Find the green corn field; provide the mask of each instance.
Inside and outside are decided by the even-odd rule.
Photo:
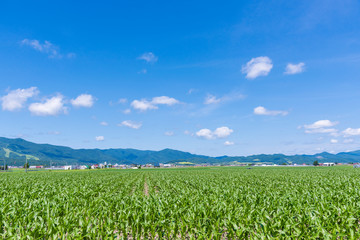
[[[0,173],[0,220],[1,224],[0,233],[2,239],[156,239],[360,239],[360,170],[347,167],[303,167],[293,168],[281,167],[248,169],[240,167],[219,167],[215,168],[150,169],[136,170],[113,170],[55,171]]]

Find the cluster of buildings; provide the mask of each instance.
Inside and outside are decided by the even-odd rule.
[[[109,164],[105,162],[105,163],[96,164],[88,165],[68,165],[60,167],[61,169],[68,170],[73,170],[77,169],[81,170],[88,169],[103,169],[107,168],[120,169],[133,169],[152,168],[168,168],[175,167],[175,165],[173,164],[145,164],[141,165],[131,164],[130,165],[126,164]],[[52,168],[46,168],[49,169],[54,169]]]
[[[125,164],[109,164],[105,162],[104,163],[88,165],[72,165],[56,166],[46,167],[42,165],[33,166],[33,165],[29,166],[28,170],[39,170],[43,169],[48,170],[75,170],[96,169],[103,169],[107,168],[120,169],[131,169],[152,168],[168,168],[175,167],[175,165],[173,164],[147,164],[141,165],[129,164],[131,165]],[[24,168],[24,166],[9,166],[8,169],[15,168]]]
[[[74,170],[97,169],[103,169],[107,168],[120,169],[137,169],[160,168],[172,168],[177,167],[175,168],[184,167],[200,167],[221,166],[242,166],[265,167],[282,167],[286,166],[291,167],[299,167],[314,166],[311,164],[284,164],[260,163],[239,163],[227,165],[219,164],[212,165],[210,164],[161,164],[163,163],[157,164],[145,164],[141,165],[131,164],[109,164],[105,162],[104,163],[88,165],[72,165],[56,166],[46,167],[42,165],[34,166],[29,166],[29,170],[39,170],[43,169],[48,170]],[[319,166],[329,166],[342,165],[352,165],[356,168],[360,168],[360,164],[347,164],[328,162],[330,163],[319,163]],[[9,166],[8,169],[15,168],[23,168],[23,166]]]

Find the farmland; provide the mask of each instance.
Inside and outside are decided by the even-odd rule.
[[[18,238],[71,239],[75,238],[100,239],[150,238],[177,239],[216,239],[305,238],[339,238],[356,239],[360,238],[360,170],[347,167],[267,168],[257,168],[249,169],[237,167],[213,168],[150,169],[144,170],[99,170],[39,172],[16,172],[0,174],[0,220],[1,224],[0,233],[2,238]]]

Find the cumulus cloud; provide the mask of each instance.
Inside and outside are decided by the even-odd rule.
[[[154,63],[158,61],[158,57],[156,56],[151,52],[146,52],[148,53],[145,53],[138,57],[138,59],[143,60],[144,60],[148,63]]]
[[[328,127],[332,127],[338,124],[338,122],[333,122],[329,120],[321,120],[317,121],[313,123],[308,125],[304,125],[304,128],[307,129],[316,129]]]
[[[220,127],[218,128],[213,132],[216,137],[219,138],[224,138],[230,135],[233,131],[233,130],[227,127]]]
[[[45,100],[45,101],[38,103],[33,103],[29,106],[29,110],[33,115],[42,116],[53,116],[58,115],[62,113],[66,113],[68,108],[64,107],[64,98],[61,94],[56,96]]]
[[[18,89],[11,91],[6,95],[2,97],[1,96],[2,108],[3,110],[12,111],[18,110],[24,107],[25,104],[28,99],[32,97],[37,95],[39,92],[37,88],[38,87],[29,87],[31,88],[23,89]]]
[[[75,107],[85,107],[89,108],[93,106],[95,100],[93,96],[89,94],[81,94],[76,98],[71,100],[71,104]]]
[[[224,144],[225,146],[229,146],[234,145],[234,142],[230,141],[225,141]]]
[[[342,133],[343,133],[345,137],[353,136],[357,136],[360,135],[360,128],[355,129],[353,128],[349,128],[345,129]]]
[[[254,109],[254,114],[259,115],[272,115],[270,116],[282,115],[284,116],[288,114],[288,112],[287,111],[273,110],[269,110],[263,107],[264,106],[259,106],[255,108]]]
[[[242,66],[242,73],[246,74],[246,78],[250,79],[254,79],[260,76],[267,76],[270,72],[273,66],[272,62],[270,58],[266,56],[260,56],[262,57],[252,58],[246,65]]]
[[[131,106],[132,107],[137,110],[142,111],[144,111],[152,109],[157,109],[159,108],[150,102],[144,99],[140,100],[136,100],[132,101]]]
[[[302,127],[305,129],[305,133],[328,133],[333,136],[337,136],[338,134],[338,130],[332,127],[338,124],[338,122],[333,122],[329,120],[320,120],[311,124],[305,125]]]
[[[47,54],[49,58],[62,58],[63,56],[59,51],[59,47],[55,45],[48,41],[44,41],[42,44],[39,40],[33,39],[35,40],[25,39],[21,41],[21,45],[28,46],[39,52],[41,52]],[[64,55],[68,58],[73,58],[76,56],[75,53],[68,53]]]
[[[196,136],[207,139],[211,139],[224,138],[229,136],[233,131],[233,130],[227,127],[220,127],[212,131],[209,129],[202,129],[197,132],[196,131]]]
[[[139,123],[128,120],[126,120],[121,123],[117,125],[119,126],[123,126],[135,129],[137,129],[141,128],[142,124],[143,123]]]
[[[99,123],[101,124],[100,125],[104,126],[108,126],[108,123],[104,121],[103,121]]]
[[[285,70],[284,74],[292,75],[295,74],[302,73],[305,69],[305,63],[301,62],[297,64],[288,63]]]
[[[209,93],[205,99],[204,104],[215,104],[221,102],[221,99],[217,98],[214,96],[210,94]]]
[[[196,136],[207,139],[213,139],[215,138],[212,131],[209,129],[203,129],[199,130],[197,133],[196,131]]]
[[[161,96],[157,97],[154,97],[151,101],[145,100],[147,99],[136,100],[132,101],[131,106],[132,107],[137,110],[142,111],[144,111],[154,109],[158,109],[158,106],[156,105],[165,105],[172,106],[172,105],[180,103],[179,101],[174,98],[173,98],[166,96]]]
[[[329,141],[333,144],[338,143],[338,140],[336,139],[332,139]]]
[[[151,103],[155,105],[157,105],[162,104],[172,106],[170,105],[178,104],[179,102],[179,101],[173,98],[166,96],[161,96],[159,97],[155,97],[153,98]]]
[[[104,141],[105,140],[104,136],[96,136],[95,139],[97,141]]]

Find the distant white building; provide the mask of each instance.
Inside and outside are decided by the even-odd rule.
[[[71,165],[67,165],[62,168],[65,170],[72,170],[72,166]]]
[[[29,169],[38,169],[45,168],[41,165],[39,166],[29,166]]]
[[[323,166],[335,166],[335,163],[323,163]]]

